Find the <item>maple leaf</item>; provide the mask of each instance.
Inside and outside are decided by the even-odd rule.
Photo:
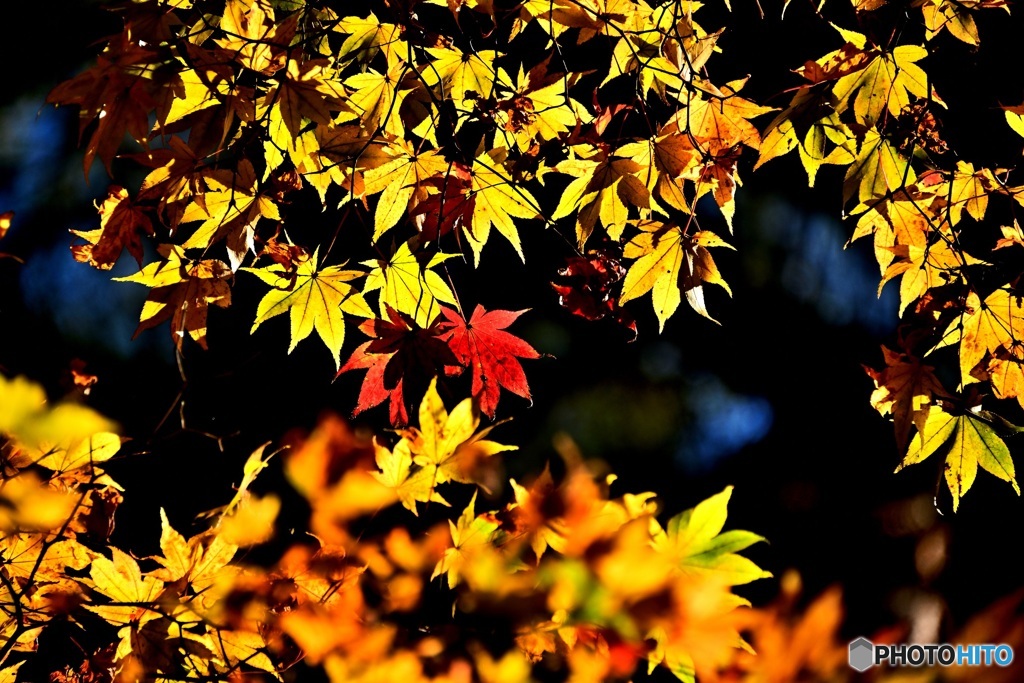
[[[497,136],[501,136],[505,147],[522,151],[529,150],[534,141],[539,143],[558,138],[580,124],[590,123],[593,117],[581,103],[567,95],[568,89],[574,86],[578,80],[578,74],[553,74],[548,71],[550,57],[533,68],[526,75],[520,67],[515,94],[497,103]]]
[[[963,385],[978,381],[972,372],[988,352],[994,352],[1001,348],[1012,349],[1024,338],[1024,308],[1021,297],[1016,296],[1004,289],[997,289],[982,302],[977,293],[971,292],[966,299],[963,314],[952,321],[934,350],[959,343],[961,381]]]
[[[191,569],[195,563],[198,548],[188,543],[181,534],[171,526],[165,511],[161,508],[160,512],[161,520],[161,529],[160,546],[163,556],[156,559],[164,568],[152,574],[163,581],[170,583],[177,581],[186,575]]]
[[[574,157],[560,162],[553,168],[556,172],[575,176],[563,193],[551,219],[556,220],[576,213],[576,231],[578,244],[582,247],[590,236],[599,219],[605,230],[613,240],[618,240],[627,222],[629,205],[645,209],[650,207],[650,193],[647,186],[635,175],[643,169],[635,160],[616,156],[610,156],[602,149],[588,145],[578,145],[573,148]]]
[[[82,570],[89,566],[99,555],[71,538],[48,537],[43,534],[15,533],[6,535],[0,542],[5,559],[5,569],[13,578],[38,582],[62,583],[68,580],[67,569]]]
[[[659,321],[659,329],[663,329],[665,322],[676,310],[681,300],[680,290],[685,294],[687,301],[694,310],[713,321],[706,309],[703,291],[703,283],[719,284],[731,295],[731,291],[717,269],[707,247],[731,247],[716,235],[708,231],[700,231],[690,237],[679,226],[653,221],[641,221],[636,225],[642,231],[625,246],[624,253],[626,258],[635,259],[626,275],[620,300],[622,304],[651,292],[654,309]]]
[[[976,0],[969,0],[965,2],[952,2],[948,0],[934,0],[920,4],[922,11],[926,29],[926,40],[933,40],[944,28],[959,40],[970,45],[978,45],[980,40],[975,20],[968,10],[976,6],[990,4]],[[991,6],[1003,6],[1009,9],[1003,2],[991,3]]]
[[[1024,246],[1024,231],[1016,220],[1015,220],[1013,226],[1001,226],[1000,230],[1004,236],[996,242],[994,249],[1001,249],[1013,246]]]
[[[557,552],[564,552],[566,542],[564,525],[560,519],[549,519],[547,514],[548,508],[559,507],[559,493],[555,488],[548,464],[543,471],[531,484],[528,488],[517,483],[514,478],[510,480],[515,502],[508,507],[508,517],[512,523],[512,528],[507,529],[511,536],[515,537],[525,534],[529,537],[530,547],[539,563],[548,546]]]
[[[946,197],[948,204],[948,215],[950,225],[956,225],[960,220],[964,208],[975,221],[983,221],[987,209],[989,195],[999,184],[993,175],[991,170],[985,168],[975,171],[974,166],[968,162],[958,161],[956,171],[950,177],[947,191],[939,190],[939,193]]]
[[[470,187],[467,199],[472,202],[472,221],[468,225],[463,223],[464,232],[474,252],[475,265],[479,265],[481,250],[488,240],[491,225],[512,244],[521,259],[525,260],[519,236],[513,218],[531,219],[540,217],[539,205],[531,194],[512,180],[504,169],[503,164],[507,150],[498,149],[483,153],[474,162],[470,172]]]
[[[428,259],[412,252],[411,242],[404,242],[388,260],[364,261],[363,265],[372,267],[364,286],[363,293],[367,294],[380,289],[379,306],[382,317],[389,307],[409,316],[421,327],[428,327],[441,314],[441,302],[456,305],[455,295],[447,284],[433,269],[455,255],[436,253]]]
[[[365,72],[352,76],[345,80],[344,85],[355,90],[344,101],[346,106],[355,110],[363,127],[370,131],[380,131],[398,138],[404,134],[404,127],[400,115],[402,103],[411,90],[407,89],[399,90],[402,85],[402,78],[407,72],[407,68],[396,65],[387,72],[382,74],[370,69]]]
[[[470,169],[463,164],[457,162],[452,164],[451,169],[441,177],[432,177],[425,180],[424,185],[437,189],[428,198],[417,204],[411,213],[424,241],[435,242],[448,233],[463,230],[467,231],[472,223],[475,209],[475,199],[471,193]]]
[[[915,182],[916,176],[910,161],[886,138],[882,136],[874,129],[870,129],[865,135],[857,154],[847,170],[843,188],[844,202],[856,196],[860,202],[869,202],[888,195],[895,190]]]
[[[222,98],[229,96],[230,90],[231,69],[211,68],[204,65],[198,71],[194,68],[184,69],[176,75],[177,83],[168,91],[171,96],[157,114],[157,126],[162,128],[179,121],[191,115],[222,103]]]
[[[426,199],[426,186],[421,184],[428,178],[445,173],[450,166],[442,155],[432,150],[417,152],[407,142],[394,142],[383,148],[383,153],[391,158],[384,163],[364,173],[365,194],[371,196],[381,192],[374,214],[374,227],[373,242],[378,241],[384,234],[395,226],[403,216],[407,214],[411,206]]]
[[[279,167],[285,152],[295,159],[295,155],[302,153],[299,146],[306,120],[323,125],[330,125],[332,121],[331,110],[341,109],[344,92],[343,85],[331,77],[331,70],[325,60],[310,60],[302,62],[290,58],[285,73],[278,76],[278,87],[266,94],[265,101],[271,103],[267,112],[269,137],[264,146],[267,162],[273,168]],[[265,115],[257,108],[257,116]]]
[[[114,424],[86,406],[71,402],[52,404],[47,402],[46,394],[42,387],[22,377],[8,379],[0,373],[0,433],[12,440],[19,446],[38,449],[48,449],[55,446],[63,450],[100,433],[107,432],[114,428]],[[97,441],[104,441],[102,436]]]
[[[899,259],[887,268],[879,285],[879,294],[887,282],[897,276],[902,275],[900,286],[900,304],[899,312],[901,316],[909,304],[922,296],[929,290],[962,279],[961,271],[965,266],[985,263],[972,257],[953,245],[951,237],[934,231],[917,231],[909,233],[909,243],[892,246],[891,251]],[[936,235],[937,239],[929,245],[929,240],[932,235]]]
[[[159,617],[159,613],[145,606],[154,602],[164,589],[164,583],[152,577],[143,577],[136,561],[127,554],[115,547],[111,547],[112,559],[98,557],[91,563],[90,574],[97,592],[111,600],[113,605],[88,605],[87,609],[98,614],[110,623],[123,625],[132,624],[139,626]]]
[[[382,484],[394,490],[403,506],[418,516],[416,502],[437,502],[443,505],[450,505],[434,488],[437,482],[433,472],[429,468],[415,467],[409,441],[402,438],[392,451],[375,442],[376,454],[376,463],[381,472],[371,472],[372,476]]]
[[[104,462],[117,454],[122,444],[122,439],[116,434],[109,432],[98,432],[76,442],[58,445],[48,445],[44,448],[32,449],[30,455],[36,465],[50,469],[59,474],[63,474]]]
[[[559,296],[559,304],[575,315],[591,321],[609,316],[628,330],[633,340],[637,333],[635,319],[620,306],[618,299],[614,295],[615,285],[625,277],[627,271],[616,258],[601,250],[589,250],[585,256],[567,258],[565,267],[558,269],[558,275],[569,282],[565,284],[553,282],[552,287]]]
[[[112,162],[127,132],[141,144],[145,144],[149,128],[149,112],[154,108],[151,93],[152,81],[143,76],[146,67],[157,61],[157,54],[132,39],[130,25],[123,32],[111,38],[94,66],[85,72],[57,86],[47,97],[47,103],[79,105],[80,138],[95,120],[95,127],[86,146],[84,170],[87,177],[94,159],[98,156],[110,175]]]
[[[206,248],[221,239],[225,239],[232,271],[237,270],[245,254],[249,251],[255,251],[254,244],[255,226],[261,218],[279,221],[281,217],[275,202],[257,190],[257,179],[251,162],[244,158],[237,166],[236,171],[205,176],[207,190],[199,197],[195,197],[182,213],[181,222],[203,221],[182,246],[186,249]]]
[[[1004,106],[1004,116],[1007,123],[1013,131],[1024,138],[1024,104],[1012,106]]]
[[[894,117],[910,104],[910,95],[922,98],[928,98],[928,79],[926,74],[916,63],[927,56],[927,51],[924,47],[913,45],[899,45],[890,52],[874,49],[868,51],[872,59],[861,68],[838,79],[833,88],[833,94],[837,101],[836,111],[842,113],[853,97],[853,109],[858,122],[870,125],[877,123],[886,110]],[[848,31],[851,36],[858,36],[859,48],[864,49],[865,37]]]
[[[484,50],[468,53],[464,53],[456,48],[438,47],[426,49],[435,60],[422,67],[422,76],[427,86],[435,88],[435,92],[441,99],[452,101],[457,109],[464,111],[472,111],[475,101],[493,97],[497,88],[510,88],[510,79],[503,69],[495,65],[495,60],[499,58],[499,53],[493,50]]]
[[[709,99],[695,95],[690,97],[686,107],[675,114],[662,129],[662,133],[678,132],[691,134],[705,147],[707,153],[714,155],[741,144],[757,150],[761,141],[760,135],[749,119],[771,112],[773,108],[758,105],[737,95],[746,83],[746,78],[728,83],[720,88],[705,84],[713,98]]]
[[[493,516],[486,512],[477,517],[475,511],[476,491],[456,523],[449,521],[450,532],[453,546],[445,550],[443,558],[434,569],[431,580],[443,574],[447,576],[448,588],[453,588],[460,583],[461,573],[475,552],[489,548],[492,536],[498,529],[498,525]]]
[[[935,236],[948,240],[951,236],[934,229],[928,207],[933,198],[916,186],[897,192],[891,200],[883,200],[873,204],[873,208],[860,215],[851,242],[868,235],[873,235],[875,256],[882,276],[897,256],[896,244],[903,245],[899,255],[906,261],[910,256],[910,245],[915,245],[915,256],[927,250],[919,249]],[[936,225],[941,230],[946,226]]]
[[[228,541],[220,534],[210,531],[201,532],[187,540],[171,526],[164,512],[161,508],[161,532],[160,545],[163,556],[154,558],[161,564],[161,568],[149,573],[149,577],[153,577],[169,584],[182,581],[192,588],[195,597],[190,601],[190,608],[205,612],[214,608],[221,597],[221,591],[231,588],[227,580],[230,574],[229,563],[239,548]]]
[[[853,161],[856,148],[854,134],[832,109],[823,94],[807,86],[798,90],[787,109],[774,118],[762,135],[763,139],[759,149],[759,158],[754,167],[755,171],[768,161],[777,158],[797,149],[802,164],[807,174],[809,185],[813,187],[821,164],[848,164]],[[828,143],[835,145],[831,151],[827,151]]]
[[[666,213],[664,209],[657,204],[656,198],[662,200],[671,207],[686,213],[690,213],[690,204],[683,193],[683,179],[697,180],[696,172],[702,162],[703,152],[694,144],[692,135],[681,133],[668,133],[645,140],[626,144],[617,150],[617,154],[632,159],[641,166],[638,176],[645,184],[651,194],[651,209]]]
[[[1015,479],[1014,464],[1006,445],[989,424],[971,411],[958,415],[949,414],[940,405],[932,405],[922,432],[918,431],[911,443],[906,456],[897,468],[896,472],[908,466],[922,462],[942,447],[948,445],[944,466],[945,479],[953,498],[953,510],[957,510],[961,499],[973,485],[979,466],[1002,480],[1010,482],[1016,493],[1020,496],[1020,489]]]
[[[250,494],[243,497],[230,514],[220,517],[216,529],[217,533],[230,545],[244,547],[266,543],[274,537],[275,523],[282,506],[280,498],[272,493],[262,497]]]
[[[727,581],[728,585],[737,585],[772,576],[751,561],[737,553],[758,542],[765,541],[763,537],[748,531],[734,530],[722,532],[727,516],[727,507],[733,488],[729,486],[719,493],[670,519],[664,530],[651,518],[654,547],[660,552],[667,554],[682,571],[699,576],[711,573],[717,579]]]
[[[139,283],[152,288],[143,307],[136,335],[143,330],[157,326],[167,320],[171,320],[171,334],[177,349],[181,349],[186,333],[203,348],[207,348],[207,315],[210,304],[226,309],[231,303],[230,268],[222,261],[210,259],[195,261],[185,257],[183,249],[175,245],[162,245],[159,250],[164,259],[150,264],[134,275],[114,279],[118,281]]]
[[[223,629],[217,629],[214,636],[211,640],[217,646],[213,651],[231,667],[237,667],[243,663],[249,666],[271,674],[278,678],[278,669],[267,654],[267,644],[263,636],[258,633],[247,631]]]
[[[228,0],[225,4],[219,27],[225,32],[225,37],[217,39],[216,43],[236,61],[246,68],[258,72],[273,72],[280,66],[274,56],[275,38],[283,38],[287,36],[277,36],[274,8],[268,2],[246,2],[246,0]]]
[[[886,368],[878,372],[864,365],[865,370],[874,382],[875,389],[870,398],[871,406],[884,416],[890,413],[893,417],[898,447],[902,450],[910,435],[911,425],[916,426],[919,432],[923,432],[934,396],[945,397],[946,393],[934,372],[934,367],[922,364],[919,359],[908,353],[900,353],[882,346]]]
[[[527,342],[505,331],[524,311],[517,312],[498,310],[488,312],[479,304],[468,321],[451,309],[442,307],[442,314],[446,321],[440,322],[441,338],[446,341],[460,363],[472,370],[472,394],[480,403],[480,410],[492,419],[497,408],[501,387],[531,401],[527,379],[518,358],[535,359],[541,357]]]
[[[390,421],[395,426],[408,424],[408,414],[405,403],[405,391],[415,392],[421,386],[425,386],[438,370],[449,373],[459,371],[458,361],[446,343],[440,339],[441,330],[437,322],[426,328],[420,328],[411,317],[386,305],[387,319],[372,319],[360,324],[360,331],[374,339],[359,346],[338,372],[336,377],[351,370],[364,369],[368,371],[363,381],[353,414],[357,415],[388,400]]]
[[[1016,345],[1009,349],[999,348],[993,353],[986,370],[996,398],[1017,398],[1018,402],[1024,404],[1024,347]]]
[[[144,178],[138,192],[139,200],[158,200],[158,212],[172,225],[178,225],[186,205],[195,192],[206,185],[201,179],[206,175],[199,169],[199,159],[194,150],[179,137],[173,135],[168,142],[166,147],[155,149],[143,154],[131,155],[131,159],[152,170]]]
[[[340,367],[340,352],[344,342],[345,328],[343,313],[368,318],[375,316],[358,290],[350,283],[366,274],[360,270],[346,270],[341,266],[319,267],[318,250],[299,262],[293,274],[289,268],[276,264],[263,268],[244,268],[273,287],[260,301],[251,332],[255,332],[262,323],[287,311],[290,315],[291,335],[289,353],[315,330],[332,354],[336,368]]]
[[[737,614],[740,631],[749,632],[754,653],[739,651],[735,668],[758,680],[771,681],[798,680],[802,672],[812,672],[817,680],[827,680],[838,676],[848,665],[848,645],[839,637],[843,619],[842,592],[838,586],[832,586],[815,598],[801,614],[795,612],[801,581],[798,573],[790,570],[780,580],[781,596],[765,608],[743,610]]]
[[[144,211],[131,200],[128,191],[118,186],[111,186],[107,197],[98,208],[101,221],[99,229],[94,231],[71,231],[77,236],[85,238],[89,244],[72,246],[72,253],[76,261],[87,263],[102,270],[108,270],[113,267],[123,250],[127,249],[141,267],[143,252],[141,234],[154,235],[151,221]]]
[[[372,13],[368,17],[348,16],[341,19],[335,27],[336,31],[348,35],[337,53],[339,59],[369,62],[380,50],[385,53],[388,63],[392,64],[407,55],[407,44],[401,37],[401,27],[395,24],[381,22],[379,18]]]
[[[515,446],[502,445],[486,439],[493,426],[477,432],[480,420],[478,407],[473,399],[463,399],[449,414],[437,392],[435,377],[427,388],[419,408],[419,428],[409,428],[413,462],[431,472],[433,485],[453,481],[468,483],[472,481],[473,472],[478,462],[500,452],[515,450]]]

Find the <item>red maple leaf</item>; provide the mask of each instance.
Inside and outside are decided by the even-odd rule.
[[[92,231],[70,231],[75,235],[86,240],[87,244],[73,245],[71,249],[74,259],[79,262],[87,263],[101,270],[110,270],[121,255],[122,251],[126,249],[141,267],[143,256],[142,238],[144,234],[155,235],[152,223],[145,210],[134,202],[124,188],[117,186],[110,186],[108,196],[98,208],[101,220],[100,229]]]
[[[445,234],[466,229],[471,224],[476,200],[471,191],[470,172],[463,164],[453,163],[449,172],[443,175],[425,179],[420,185],[436,188],[437,192],[418,204],[410,212],[425,240],[436,241]]]
[[[551,286],[559,296],[559,304],[575,315],[590,321],[610,317],[624,327],[630,334],[630,341],[636,338],[637,332],[635,319],[619,305],[618,300],[612,293],[616,286],[625,276],[626,271],[617,258],[602,250],[590,250],[586,255],[567,259],[566,266],[558,270],[558,275],[564,278],[564,282],[553,282]]]
[[[358,347],[336,376],[351,370],[367,369],[353,415],[357,415],[389,399],[389,415],[392,426],[408,425],[408,408],[405,396],[419,397],[424,393],[431,379],[440,372],[447,374],[462,372],[458,361],[441,337],[440,318],[428,328],[420,328],[410,317],[387,306],[388,320],[380,319],[367,320],[358,328],[372,339]]]
[[[459,313],[447,308],[441,308],[445,319],[440,324],[445,339],[461,365],[472,368],[472,395],[480,401],[480,411],[490,417],[494,416],[502,387],[526,399],[531,398],[527,379],[518,358],[539,359],[539,354],[528,343],[505,330],[525,311],[513,311],[497,310],[488,312],[478,304],[469,322],[465,321]]]

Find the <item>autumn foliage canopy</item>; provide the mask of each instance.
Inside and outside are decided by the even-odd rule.
[[[0,513],[0,683],[46,671],[33,657],[42,631],[68,621],[87,634],[81,663],[49,675],[62,682],[299,680],[315,671],[332,681],[605,681],[671,673],[683,681],[795,680],[801,669],[829,680],[845,664],[832,593],[822,597],[801,623],[782,624],[773,610],[750,610],[733,587],[771,576],[742,554],[764,538],[726,525],[731,486],[686,511],[663,510],[652,492],[623,492],[614,475],[561,439],[552,465],[522,481],[506,478],[499,463],[516,453],[502,438],[502,423],[531,401],[530,373],[547,361],[518,331],[534,301],[504,311],[475,277],[504,252],[524,261],[555,252],[562,265],[546,277],[565,314],[621,329],[622,344],[689,316],[686,325],[711,325],[729,276],[715,263],[745,222],[735,194],[788,156],[799,158],[809,185],[831,183],[854,245],[873,249],[881,288],[898,288],[901,326],[872,369],[870,404],[893,423],[904,466],[936,467],[958,509],[981,469],[1019,491],[1007,438],[1018,431],[1012,405],[1024,399],[1024,318],[1021,144],[998,167],[972,162],[945,135],[943,82],[929,71],[935,50],[986,50],[976,17],[1008,13],[1006,0],[827,0],[814,10],[833,47],[792,66],[787,90],[768,99],[749,94],[760,75],[756,58],[744,63],[751,76],[727,81],[715,74],[718,55],[730,51],[727,2],[620,0],[370,0],[137,0],[111,6],[124,28],[104,41],[93,65],[50,92],[48,102],[77,110],[86,172],[99,163],[114,177],[93,230],[75,230],[70,251],[83,268],[110,270],[126,251],[139,269],[117,280],[149,289],[137,328],[169,330],[177,355],[202,354],[217,341],[218,316],[242,280],[261,289],[250,333],[284,355],[302,344],[322,346],[325,375],[358,375],[362,387],[344,405],[378,427],[375,435],[326,416],[311,434],[252,452],[226,505],[205,514],[204,530],[187,538],[164,515],[152,525],[161,552],[147,557],[108,543],[124,490],[103,468],[133,445],[111,422],[78,402],[48,402],[40,387],[23,378],[0,379],[0,422],[4,460]],[[308,527],[286,537],[275,526],[283,497],[250,489],[272,458],[282,459],[288,487],[310,506]],[[1010,130],[1024,137],[1024,104],[992,101]]]

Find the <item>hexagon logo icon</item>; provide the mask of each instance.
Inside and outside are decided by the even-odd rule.
[[[874,645],[864,637],[860,637],[849,644],[849,666],[859,672],[863,672],[872,667],[874,658],[873,653]]]

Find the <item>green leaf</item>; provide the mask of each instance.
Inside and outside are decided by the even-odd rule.
[[[1020,489],[1015,479],[1014,464],[1006,444],[985,419],[971,412],[960,415],[951,415],[937,406],[932,406],[923,431],[916,434],[903,461],[897,468],[897,472],[908,465],[920,463],[941,448],[946,449],[945,468],[945,478],[953,499],[954,513],[958,509],[960,501],[974,483],[979,466],[1002,480],[1010,482],[1016,493],[1020,496]]]
[[[669,520],[665,532],[658,529],[653,533],[655,545],[658,549],[669,554],[684,572],[695,573],[711,573],[732,585],[744,584],[757,579],[771,577],[770,573],[763,570],[750,560],[736,553],[766,539],[749,531],[733,530],[722,533],[727,516],[727,506],[733,490],[730,486],[691,509],[683,512]]]

